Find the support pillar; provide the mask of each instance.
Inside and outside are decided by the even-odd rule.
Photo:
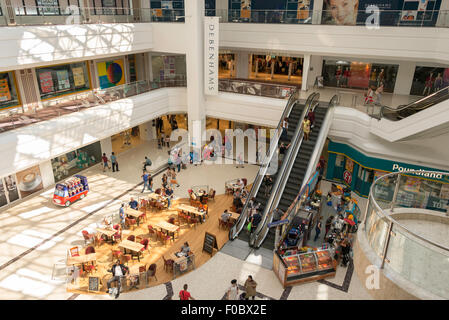
[[[229,0],[217,0],[215,1],[216,5],[215,7],[216,9],[216,16],[221,16],[220,23],[228,22],[228,16]]]
[[[323,0],[314,0],[313,3],[312,22],[312,24],[321,24],[322,13],[323,7]]]
[[[235,54],[236,68],[236,77],[239,78],[248,79],[249,77],[250,64],[249,53],[247,52],[238,52]]]
[[[394,90],[394,94],[409,95],[412,86],[413,80],[416,64],[414,61],[404,61],[399,63],[399,66],[395,84]]]
[[[302,81],[301,90],[303,91],[307,91],[308,86],[307,85],[308,78],[310,65],[311,55],[309,54],[305,54],[304,57],[303,62]]]
[[[146,141],[150,141],[157,138],[156,128],[157,127],[153,126],[153,120],[151,121],[149,121],[140,125],[139,126],[140,139]]]

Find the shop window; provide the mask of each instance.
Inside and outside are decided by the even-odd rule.
[[[383,83],[385,92],[393,92],[399,65],[393,65],[370,63],[359,62],[339,60],[324,60],[322,74],[325,86],[334,87],[338,87],[360,89],[366,89],[369,87],[373,87],[377,88]]]
[[[54,66],[44,67],[35,69],[39,87],[40,94],[42,99],[46,99],[63,95],[73,93],[90,89],[89,76],[86,62],[80,62],[71,64]]]
[[[413,81],[410,93],[412,95],[428,95],[449,86],[449,68],[433,67],[427,67],[417,66],[414,73]]]
[[[101,152],[101,148],[100,141],[89,145],[55,158],[51,160],[55,181],[59,181],[64,179],[75,174],[100,162],[102,153]]]
[[[20,105],[17,91],[14,77],[13,72],[6,72],[4,73],[0,73],[0,109],[7,108]]]
[[[4,178],[0,178],[0,207],[1,207],[7,204],[15,201],[20,198],[17,186],[16,179],[14,175],[10,175]]]

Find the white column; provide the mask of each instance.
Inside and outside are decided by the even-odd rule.
[[[399,66],[394,89],[394,94],[409,95],[412,86],[414,74],[416,66],[416,63],[412,61],[403,61],[399,63]]]
[[[205,6],[203,1],[185,1],[185,26],[191,38],[186,49],[187,87],[187,103],[188,119],[189,137],[194,139],[196,147],[200,147],[202,143],[202,135],[205,134],[205,124],[204,69],[204,36],[203,32],[204,26],[204,21],[203,19]]]
[[[220,22],[227,22],[229,4],[227,3],[230,1],[226,0],[216,0],[216,16],[221,16]]]
[[[314,84],[317,76],[320,76],[322,73],[323,60],[322,56],[318,56],[312,55],[310,61],[309,72],[308,76],[307,87],[309,88],[313,87]]]
[[[323,0],[314,0],[313,3],[313,9],[312,20],[312,24],[321,24],[321,20],[323,7]]]
[[[248,79],[249,77],[249,62],[250,64],[249,57],[249,53],[247,52],[238,52],[235,54],[236,64],[236,77],[239,78]]]
[[[306,54],[304,55],[303,64],[302,79],[302,83],[301,90],[303,91],[307,91],[307,84],[309,72],[311,56],[310,54]]]
[[[438,18],[436,24],[437,27],[445,27],[449,26],[449,0],[442,0],[440,6]]]
[[[53,170],[51,162],[51,160],[49,160],[39,164],[39,166],[42,178],[43,188],[47,188],[49,186],[53,185],[55,182]]]
[[[140,138],[145,141],[150,141],[154,139],[156,139],[157,135],[156,132],[156,128],[157,127],[153,126],[153,121],[149,121],[145,123],[140,125],[139,124],[139,128]]]
[[[275,63],[273,63],[273,58],[271,61],[271,72],[270,79],[273,79],[274,71]]]
[[[112,151],[113,151],[112,146],[112,144],[111,137],[110,137],[100,140],[101,152],[104,153],[109,157]]]

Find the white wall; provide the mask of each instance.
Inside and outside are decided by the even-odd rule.
[[[44,162],[39,165],[42,178],[43,188],[47,188],[49,186],[54,184],[55,183],[53,171],[51,163],[51,160],[49,160]]]
[[[29,26],[24,27],[20,26],[2,27],[0,37],[0,71],[6,71],[65,62],[87,60],[94,57],[98,58],[116,55],[129,54],[135,52],[149,51],[153,48],[152,31],[152,23],[125,24],[95,24],[73,25]]]
[[[289,53],[338,56],[345,56],[349,55],[365,59],[376,58],[385,58],[399,60],[422,61],[430,61],[444,63],[449,62],[449,29],[445,28],[382,27],[378,30],[369,30],[363,27],[355,26],[298,25],[278,24],[228,23],[220,23],[220,47],[228,49],[241,49],[262,50],[270,52]]]
[[[112,148],[112,142],[111,137],[106,137],[108,138],[102,139],[100,141],[101,151],[102,155],[104,152],[108,157],[108,159],[111,154],[113,149]]]

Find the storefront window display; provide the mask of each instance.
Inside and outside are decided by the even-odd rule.
[[[289,57],[269,55],[252,55],[251,73],[249,78],[267,80],[286,81],[290,83],[295,83],[300,84],[302,81],[303,58],[295,57]]]
[[[235,55],[233,54],[219,54],[219,77],[222,78],[233,78],[236,76],[235,67]]]
[[[378,88],[383,83],[385,92],[393,92],[399,65],[389,65],[383,64],[358,62],[339,60],[324,60],[322,74],[325,86],[336,87],[362,89],[368,89],[368,87]]]
[[[41,98],[44,99],[55,97],[62,95],[73,93],[90,89],[89,74],[86,62],[80,62],[71,64],[52,66],[37,68],[36,72]]]
[[[153,74],[155,79],[160,81],[169,80],[182,80],[186,78],[186,64],[185,55],[167,56],[152,56],[152,62]]]
[[[412,95],[428,95],[449,86],[449,68],[437,67],[427,67],[417,66],[414,74],[413,81],[410,93]]]
[[[60,181],[100,162],[102,153],[101,152],[101,147],[100,142],[96,142],[89,145],[55,158],[51,160],[55,181]]]
[[[16,106],[20,105],[18,94],[16,88],[15,80],[13,72],[6,72],[4,73],[0,73],[0,109]]]

